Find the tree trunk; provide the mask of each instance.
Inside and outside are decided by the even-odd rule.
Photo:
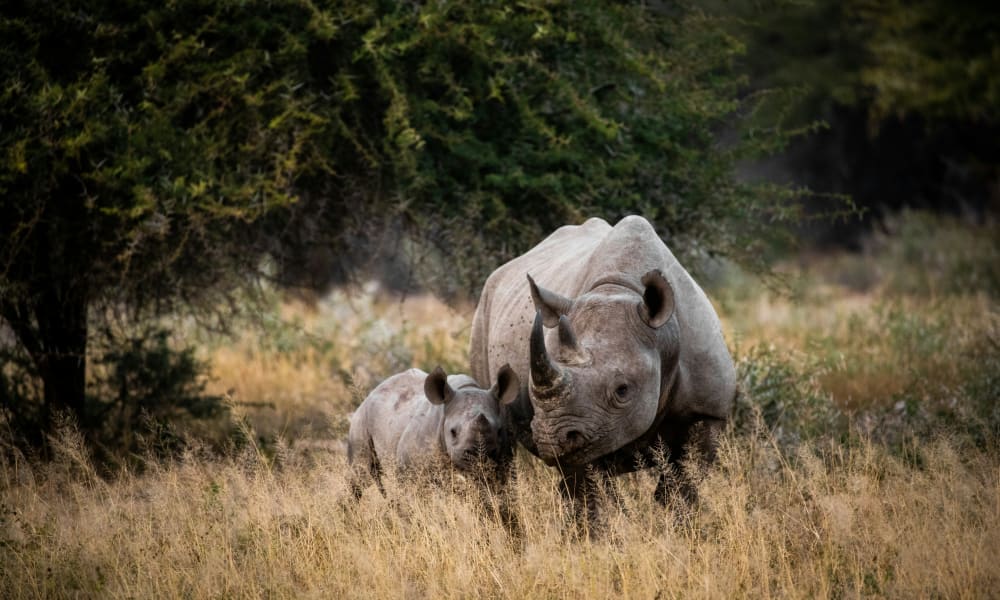
[[[74,182],[65,181],[58,196],[58,215],[51,213],[43,225],[42,234],[36,240],[35,265],[36,273],[32,283],[35,292],[31,302],[40,352],[35,361],[43,384],[43,404],[41,414],[41,426],[45,434],[54,433],[57,415],[66,414],[87,438],[92,438],[92,423],[85,412],[86,355],[88,332],[88,312],[91,284],[88,272],[91,243],[87,236],[88,229],[79,225],[88,221],[85,204],[73,199],[79,192]]]
[[[47,297],[36,309],[39,339],[45,353],[37,363],[43,384],[42,428],[45,432],[52,433],[56,414],[63,413],[69,415],[86,435],[90,427],[85,410],[87,326],[87,302],[74,298],[52,304]]]
[[[53,282],[37,295],[34,302],[26,301],[0,303],[0,314],[10,327],[33,363],[35,372],[42,382],[42,402],[34,418],[26,417],[34,411],[22,410],[20,434],[31,447],[46,449],[47,435],[53,432],[57,413],[67,414],[85,434],[93,424],[88,419],[85,408],[86,372],[86,355],[88,334],[86,294],[77,288],[74,293],[62,293],[66,289]]]

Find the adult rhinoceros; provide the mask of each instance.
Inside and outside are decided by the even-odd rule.
[[[671,466],[682,460],[692,446],[706,459],[713,460],[717,436],[731,412],[736,386],[734,365],[722,336],[719,318],[705,295],[643,217],[630,216],[613,227],[596,217],[579,226],[561,227],[530,251],[498,268],[486,281],[473,321],[470,355],[473,378],[493,381],[502,365],[510,364],[522,382],[520,396],[508,407],[512,433],[529,451],[562,470],[568,494],[580,500],[587,465],[609,473],[631,472],[643,464],[652,465],[658,449],[667,450]],[[668,496],[669,480],[662,474],[655,495],[663,502]],[[689,496],[693,491],[682,478],[682,492]]]

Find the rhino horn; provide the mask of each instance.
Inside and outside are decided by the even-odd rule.
[[[582,364],[587,362],[587,355],[576,339],[576,333],[573,332],[573,326],[569,323],[569,318],[564,315],[559,318],[559,345],[561,346],[562,360],[567,361],[571,364]]]
[[[551,360],[545,347],[542,311],[538,310],[536,314],[532,329],[530,341],[530,365],[531,381],[535,390],[541,392],[541,396],[548,396],[553,388],[560,387],[565,378],[564,374],[561,368]]]
[[[544,321],[545,326],[550,327],[556,327],[559,317],[568,313],[571,309],[573,304],[572,300],[538,285],[529,273],[527,277],[532,298],[535,308],[541,311]]]
[[[559,317],[558,328],[558,334],[560,343],[566,351],[578,355],[582,352],[574,332],[568,318],[564,315]]]

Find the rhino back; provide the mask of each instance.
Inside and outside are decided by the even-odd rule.
[[[434,460],[443,452],[439,442],[440,431],[443,420],[443,408],[428,401],[424,393],[424,382],[428,374],[418,369],[411,369],[405,372],[392,376],[375,388],[352,417],[351,427],[352,433],[356,426],[367,435],[380,463],[404,466]],[[352,441],[357,437],[352,435]]]

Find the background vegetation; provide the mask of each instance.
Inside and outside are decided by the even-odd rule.
[[[120,334],[122,328],[102,327],[112,314],[131,328],[178,309],[218,324],[263,280],[322,289],[357,272],[368,277],[380,240],[392,244],[384,253],[399,259],[401,238],[421,249],[438,295],[473,298],[486,274],[557,227],[596,214],[614,220],[629,213],[644,213],[685,255],[733,251],[754,259],[764,239],[781,231],[767,225],[795,214],[790,193],[774,186],[740,183],[732,176],[734,161],[779,143],[786,135],[776,128],[722,142],[719,130],[749,106],[738,94],[743,79],[732,67],[742,45],[707,14],[689,7],[660,8],[629,2],[436,3],[173,1],[9,2],[0,16],[0,141],[0,298],[5,358],[18,373],[5,376],[3,409],[30,446],[42,448],[59,412],[68,412],[94,444],[116,444],[116,432],[102,431],[115,407],[88,391],[88,347],[100,345],[146,353],[145,346],[100,334]]]

